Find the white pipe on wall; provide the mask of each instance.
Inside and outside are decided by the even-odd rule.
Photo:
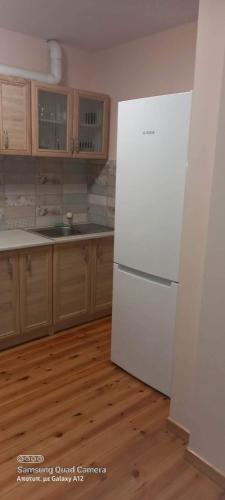
[[[26,69],[0,64],[0,75],[15,76],[32,80],[36,80],[40,82],[44,82],[50,84],[57,84],[61,82],[62,76],[62,51],[59,43],[53,40],[48,40],[47,42],[49,53],[49,68],[50,72],[48,73],[37,72]]]

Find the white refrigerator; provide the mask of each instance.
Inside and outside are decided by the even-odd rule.
[[[126,101],[119,103],[118,120],[115,232],[114,265],[112,338],[111,359],[115,363],[142,381],[170,397],[172,372],[177,289],[179,285],[179,259],[188,146],[191,100],[191,92],[187,92]]]

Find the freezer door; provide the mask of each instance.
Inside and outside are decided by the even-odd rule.
[[[111,360],[128,372],[152,387],[169,396],[171,392],[171,385],[175,321],[177,284],[153,281],[147,277],[135,274],[114,264],[113,314]]]
[[[190,92],[122,102],[119,106],[118,129],[116,199],[115,238],[115,262],[156,276],[161,276],[174,281],[178,281],[179,255],[186,170],[187,164],[188,140],[191,98]]]

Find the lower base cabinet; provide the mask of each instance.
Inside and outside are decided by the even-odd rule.
[[[85,240],[55,245],[54,252],[53,279],[54,287],[54,304],[53,308],[54,326],[55,331],[57,331],[93,319],[105,316],[111,314],[112,302],[113,251],[113,237],[105,237],[91,240]]]
[[[25,250],[21,253],[20,260],[20,294],[21,316],[21,331],[25,334],[37,329],[47,327],[52,324],[52,248],[38,247]]]
[[[0,253],[0,347],[4,348],[33,338],[51,333],[53,329],[52,324],[52,247],[46,246],[16,251]]]
[[[111,314],[112,302],[113,250],[113,237],[103,237],[90,240],[80,240],[48,246],[35,247],[7,252],[0,252],[0,349],[17,344],[92,320]]]
[[[20,334],[20,322],[19,299],[19,258],[17,253],[13,252],[4,252],[0,254],[0,339],[3,340]]]
[[[107,238],[97,239],[93,241],[92,252],[92,310],[95,312],[102,312],[106,311],[111,310],[112,304],[112,297],[113,275],[113,240],[112,236]]]
[[[82,241],[81,242],[69,243],[56,245],[54,249],[54,263],[53,267],[54,271],[53,283],[54,295],[54,308],[53,306],[54,325],[62,326],[76,322],[76,319],[86,317],[89,311],[90,293],[90,244]]]

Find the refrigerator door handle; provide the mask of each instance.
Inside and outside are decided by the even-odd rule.
[[[168,279],[162,277],[156,276],[149,274],[133,269],[130,268],[123,265],[117,264],[118,266],[118,270],[128,274],[132,274],[134,276],[140,277],[143,279],[162,285],[170,287],[171,286],[174,284],[178,285],[178,282],[172,281]]]

